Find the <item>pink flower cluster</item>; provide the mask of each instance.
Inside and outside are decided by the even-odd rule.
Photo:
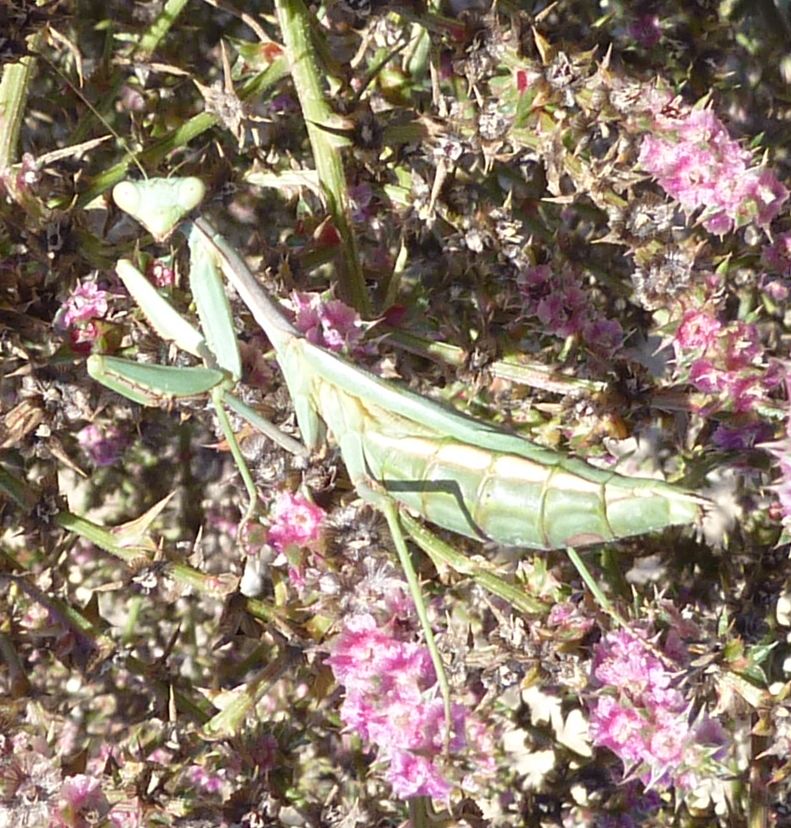
[[[83,774],[78,774],[65,778],[61,786],[56,812],[52,824],[52,828],[88,828],[107,816],[110,809],[109,803],[97,778]]]
[[[638,776],[645,785],[656,786],[674,785],[688,789],[693,788],[702,776],[712,771],[716,761],[724,757],[725,734],[717,721],[703,716],[690,723],[690,704],[677,687],[678,672],[668,669],[669,656],[661,658],[649,648],[645,634],[638,631],[620,630],[609,634],[597,645],[594,652],[593,677],[600,688],[591,706],[590,725],[594,744],[608,748],[620,758],[627,774]]]
[[[704,207],[703,226],[711,232],[720,235],[752,222],[766,228],[777,215],[790,194],[770,169],[753,164],[752,154],[730,138],[725,127],[712,110],[702,109],[679,111],[673,108],[671,116],[659,113],[654,116],[654,133],[643,138],[639,156],[639,164],[654,176],[666,192],[678,201],[689,213]]]
[[[54,323],[58,330],[68,332],[71,344],[74,350],[81,353],[89,353],[93,343],[100,333],[96,320],[104,318],[108,311],[109,292],[100,288],[94,281],[86,281],[77,285],[57,312]]]
[[[351,617],[334,645],[332,654],[327,660],[337,680],[344,685],[347,694],[340,713],[344,723],[359,734],[368,745],[376,747],[379,759],[387,765],[386,777],[396,795],[402,798],[421,796],[443,799],[449,795],[453,787],[440,766],[446,731],[443,701],[437,692],[436,677],[427,647],[397,639],[390,631],[379,627],[372,615],[364,614]],[[463,705],[454,704],[452,711],[452,732],[449,739],[450,752],[457,754],[467,747],[465,732],[475,736],[477,752],[474,760],[480,772],[491,773],[493,764],[487,733],[480,724],[468,720]]]
[[[783,377],[778,367],[763,368],[760,363],[764,353],[756,326],[739,321],[723,324],[713,315],[705,311],[693,309],[685,313],[674,337],[673,342],[678,368],[687,370],[689,382],[700,392],[717,396],[725,406],[738,413],[751,411],[757,402],[765,398],[767,393],[776,387]]]
[[[579,334],[590,348],[605,355],[610,355],[621,347],[623,336],[622,328],[617,321],[600,317],[591,305],[589,297],[574,276],[567,273],[556,275],[548,264],[528,268],[520,274],[517,283],[524,300],[524,308],[527,315],[537,317],[548,333],[561,338]]]
[[[332,351],[354,355],[364,350],[361,341],[365,331],[364,324],[355,310],[339,300],[329,298],[327,293],[312,293],[293,291],[291,297],[294,313],[294,325],[311,342]]]

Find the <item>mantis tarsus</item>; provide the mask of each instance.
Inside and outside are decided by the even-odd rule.
[[[243,260],[203,217],[198,217],[186,226],[192,258],[191,284],[205,336],[186,323],[128,262],[119,262],[119,274],[159,333],[204,360],[205,367],[191,369],[142,366],[95,355],[88,363],[92,376],[120,393],[145,404],[150,393],[177,396],[210,392],[219,414],[225,401],[237,406],[227,391],[241,374],[231,316],[218,271],[231,283],[271,342],[292,397],[302,438],[308,450],[319,448],[329,430],[340,451],[352,482],[361,497],[380,508],[386,516],[422,622],[448,712],[449,690],[400,524],[399,509],[407,509],[444,528],[478,540],[491,540],[503,545],[545,550],[599,543],[699,520],[704,499],[654,479],[626,477],[543,448],[521,437],[459,413],[377,377],[335,354],[313,345],[299,333],[257,281]],[[162,240],[201,201],[205,189],[198,178],[122,182],[113,192],[117,204]],[[254,502],[256,490],[237,448],[234,453]],[[228,425],[226,432],[233,449],[235,441]]]

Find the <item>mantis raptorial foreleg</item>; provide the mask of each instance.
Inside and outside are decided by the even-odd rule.
[[[117,273],[152,326],[161,337],[203,360],[205,368],[185,368],[142,364],[129,360],[93,355],[88,362],[88,371],[92,377],[118,393],[144,405],[156,405],[164,399],[209,394],[221,428],[248,493],[249,501],[239,526],[240,530],[253,514],[258,498],[255,482],[244,458],[225,409],[226,404],[293,453],[304,453],[301,444],[276,429],[268,427],[251,408],[230,394],[229,390],[241,376],[241,360],[229,305],[215,261],[202,236],[194,232],[190,237],[191,260],[190,284],[203,331],[199,330],[181,316],[129,260],[118,261]],[[166,198],[144,204],[153,230],[158,234],[170,226],[172,216]],[[203,194],[202,186],[168,186],[169,193],[179,195],[186,209],[190,209]],[[126,197],[137,201],[137,190],[120,185],[121,201]]]

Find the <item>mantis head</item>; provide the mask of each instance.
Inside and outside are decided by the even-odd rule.
[[[113,190],[113,199],[118,207],[141,223],[154,237],[157,241],[163,241],[170,235],[178,223],[201,202],[205,194],[205,186],[200,179],[193,177],[185,178],[157,179],[137,181],[125,181],[116,185]]]

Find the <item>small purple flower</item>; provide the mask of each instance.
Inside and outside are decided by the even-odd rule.
[[[724,451],[735,451],[753,448],[756,444],[765,440],[770,436],[771,429],[766,423],[754,422],[740,426],[719,424],[714,431],[711,438],[713,445]]]
[[[88,424],[77,435],[78,442],[95,466],[102,467],[113,465],[118,461],[129,443],[128,435],[116,426],[109,426],[102,429],[94,424]]]
[[[623,341],[623,330],[621,325],[617,320],[600,318],[595,320],[591,320],[585,323],[582,333],[583,338],[588,346],[593,350],[609,356],[621,348]]]
[[[366,182],[362,182],[349,188],[349,196],[351,203],[351,209],[352,217],[355,222],[364,222],[370,219],[374,212],[372,208],[373,202],[373,191],[370,185]]]
[[[778,235],[772,244],[764,246],[761,258],[765,266],[775,272],[783,276],[791,278],[791,232],[786,232]]]
[[[662,39],[662,31],[659,18],[656,14],[648,13],[644,13],[635,18],[629,25],[627,30],[629,35],[641,46],[645,48],[650,48],[656,45]]]
[[[554,335],[565,338],[581,331],[586,319],[588,301],[585,293],[579,286],[572,284],[567,284],[557,292],[550,295],[540,301],[536,310],[537,317]]]
[[[361,342],[364,332],[364,326],[355,310],[339,300],[327,298],[326,294],[308,293],[293,291],[291,297],[295,315],[294,325],[312,343],[336,352],[351,354],[359,353],[365,349]]]

